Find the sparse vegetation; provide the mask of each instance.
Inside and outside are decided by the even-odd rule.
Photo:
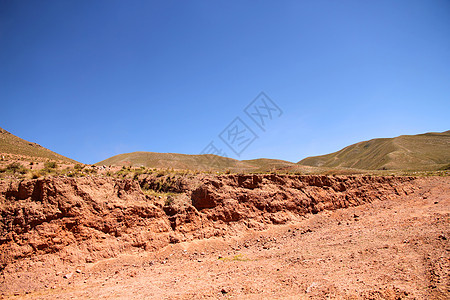
[[[51,169],[57,169],[58,167],[57,163],[54,161],[49,161],[44,164],[45,168],[50,170]]]
[[[243,255],[241,254],[237,254],[231,257],[220,257],[217,259],[224,261],[240,261],[245,262],[243,261],[248,261],[250,260]]]
[[[174,199],[173,195],[169,194],[170,195],[167,195],[165,202],[166,207],[168,205],[169,205],[173,204],[174,200]]]
[[[141,188],[144,190],[151,190],[157,193],[174,193],[178,192],[181,188],[180,187],[180,182],[179,177],[181,176],[175,175],[168,175],[170,176],[166,176],[162,177],[162,176],[154,178],[149,178],[141,183]]]
[[[23,165],[17,162],[13,162],[15,163],[10,163],[4,170],[4,172],[8,173],[17,174],[15,173],[21,174],[25,174],[29,171]]]
[[[4,177],[5,176],[13,176],[19,178],[23,178],[30,170],[25,167],[21,164],[17,162],[15,162],[8,164],[6,167],[2,168],[0,168],[0,178]]]

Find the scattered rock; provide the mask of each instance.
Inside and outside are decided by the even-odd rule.
[[[442,235],[440,235],[439,234],[438,239],[446,241],[444,240],[447,240],[446,236]]]
[[[306,289],[306,293],[310,293],[313,288],[318,286],[318,283],[314,282]]]

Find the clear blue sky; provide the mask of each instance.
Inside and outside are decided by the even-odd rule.
[[[197,154],[213,139],[229,156],[237,158],[217,137],[235,117],[240,117],[259,137],[241,154],[240,159],[266,157],[297,161],[307,156],[329,153],[361,140],[450,129],[450,0],[367,1],[165,1],[60,1],[24,1],[0,0],[0,126],[14,134],[84,163],[93,163],[120,153],[136,151],[171,152]],[[263,133],[242,111],[262,90],[284,111],[280,118],[274,118]]]

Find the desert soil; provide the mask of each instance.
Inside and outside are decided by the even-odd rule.
[[[300,218],[279,225],[268,224],[263,228],[248,228],[228,234],[201,239],[193,239],[169,244],[159,249],[124,253],[108,259],[101,259],[91,262],[68,262],[55,255],[38,255],[22,259],[4,268],[0,276],[0,297],[15,299],[195,299],[421,299],[450,299],[450,226],[450,178],[431,177],[415,179],[413,192],[397,197],[381,198],[358,206],[305,214]]]

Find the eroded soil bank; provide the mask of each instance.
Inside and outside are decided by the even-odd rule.
[[[448,296],[448,215],[449,178],[416,179],[409,177],[334,176],[254,175],[199,175],[176,177],[140,177],[135,180],[120,180],[108,178],[58,178],[5,182],[0,182],[1,221],[0,226],[1,276],[0,291],[7,295],[17,294],[24,296],[50,298],[54,296],[99,297],[127,297],[141,295],[152,298],[227,297],[274,297],[305,295],[336,295],[346,297],[374,295],[381,298],[397,297]],[[391,270],[379,281],[368,278],[377,275],[379,267]],[[145,281],[161,280],[158,285],[141,289]],[[188,276],[197,276],[196,286],[187,287]],[[365,283],[346,282],[361,273]],[[146,192],[153,189],[172,192],[167,196]],[[398,261],[401,269],[391,269],[390,260]],[[412,268],[406,266],[414,259],[419,259]],[[343,276],[340,283],[334,282],[339,273]],[[124,282],[135,288],[127,290],[123,286]],[[46,268],[45,274],[36,275],[41,268]],[[97,289],[111,283],[109,290]],[[211,277],[205,278],[205,269]],[[272,264],[279,266],[272,271]],[[132,261],[132,266],[123,261]],[[266,264],[267,269],[258,269]],[[266,281],[256,283],[264,277]],[[114,277],[114,284],[108,281]]]

